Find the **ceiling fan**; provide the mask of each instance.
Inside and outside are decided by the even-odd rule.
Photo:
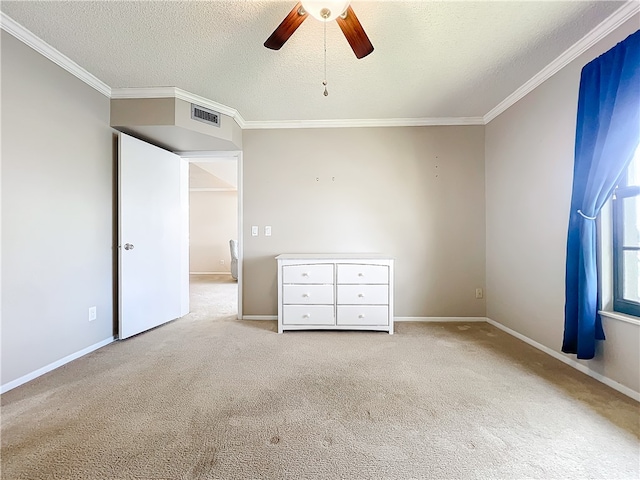
[[[304,0],[297,3],[291,11],[265,42],[263,46],[278,51],[310,14],[319,20],[325,22],[336,20],[357,58],[361,59],[373,52],[374,48],[348,1],[340,0]]]

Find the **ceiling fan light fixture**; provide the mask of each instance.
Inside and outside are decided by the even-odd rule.
[[[320,21],[327,22],[334,20],[343,14],[346,10],[350,3],[350,0],[304,0],[301,2],[304,10],[312,16]]]
[[[326,50],[326,23],[330,21],[335,20],[348,42],[357,58],[361,59],[373,52],[374,48],[350,4],[350,0],[299,0],[289,13],[264,43],[265,47],[274,50],[279,50],[309,15],[313,16],[324,23],[325,31],[325,52]]]

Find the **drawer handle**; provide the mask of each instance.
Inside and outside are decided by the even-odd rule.
[[[364,277],[364,274],[362,273],[358,273],[359,278],[360,277]]]
[[[365,318],[365,315],[364,314],[360,314],[359,313],[358,318]]]
[[[309,298],[310,296],[310,294],[309,293],[305,293],[301,296],[304,298]]]
[[[366,296],[362,293],[359,293],[358,296],[359,298],[363,298]]]
[[[309,277],[309,273],[307,272],[303,272],[302,275],[304,277]]]
[[[303,317],[303,318],[307,319],[311,317],[311,314],[307,313],[308,314],[304,314]]]

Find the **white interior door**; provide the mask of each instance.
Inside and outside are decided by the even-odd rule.
[[[119,213],[119,338],[124,339],[182,316],[188,312],[188,165],[179,156],[124,134],[119,134]]]

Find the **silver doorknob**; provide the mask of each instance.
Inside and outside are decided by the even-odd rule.
[[[132,250],[134,249],[134,245],[129,243],[126,243],[124,247],[126,251],[127,250]]]

